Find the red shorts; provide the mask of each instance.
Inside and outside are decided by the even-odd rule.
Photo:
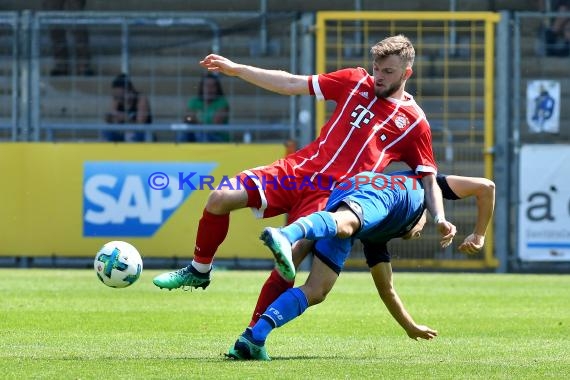
[[[295,177],[293,167],[286,161],[282,159],[272,164],[243,171],[239,175],[241,185],[245,187],[248,192],[257,191],[261,199],[261,207],[252,209],[258,218],[267,218],[283,214],[288,214],[287,225],[299,218],[324,209],[331,191],[326,181],[311,181],[306,177]]]

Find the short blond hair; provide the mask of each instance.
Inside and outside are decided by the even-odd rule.
[[[393,55],[398,56],[407,67],[412,67],[415,59],[415,50],[410,40],[402,34],[394,36],[388,37],[372,46],[370,52],[372,55],[374,61]]]

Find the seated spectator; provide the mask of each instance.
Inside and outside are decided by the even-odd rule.
[[[564,57],[570,55],[570,17],[565,15],[559,15],[552,20],[549,27],[546,28],[543,33],[544,51],[547,56],[553,56]],[[564,13],[570,12],[570,0],[561,0],[555,1],[551,9],[553,12]],[[547,7],[543,5],[543,10],[547,10]]]
[[[149,101],[147,97],[135,89],[127,74],[119,74],[113,81],[111,86],[112,94],[112,99],[111,112],[106,114],[106,122],[112,124],[152,124],[152,119]],[[127,142],[140,142],[145,141],[145,133],[141,131],[115,131],[107,130],[102,133],[103,140],[107,141],[116,142],[124,141]]]
[[[185,122],[189,124],[227,124],[229,121],[229,104],[224,95],[220,80],[216,74],[208,73],[201,78],[198,88],[198,95],[188,101],[188,112],[185,118]],[[178,132],[176,138],[176,142],[226,142],[230,141],[229,133],[220,131],[212,132],[194,131],[196,132]]]

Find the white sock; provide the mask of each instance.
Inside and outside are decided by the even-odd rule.
[[[203,273],[208,273],[210,270],[212,266],[212,264],[211,263],[207,264],[199,263],[193,260],[191,264],[198,272]]]

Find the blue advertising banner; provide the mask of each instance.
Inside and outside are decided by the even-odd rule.
[[[209,178],[212,171],[217,165],[216,163],[182,162],[158,162],[90,161],[84,163],[83,188],[83,237],[152,237],[188,197],[192,192],[204,188],[204,179]]]

